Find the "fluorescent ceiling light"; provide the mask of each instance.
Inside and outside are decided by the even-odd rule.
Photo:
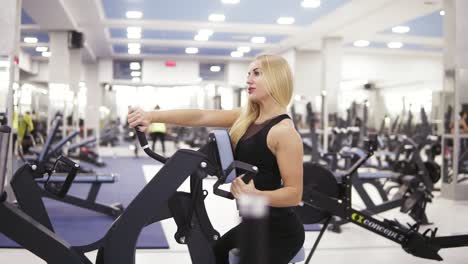
[[[41,56],[42,55],[44,57],[50,57],[51,56],[51,52],[45,51],[47,52],[42,52]]]
[[[243,53],[247,53],[251,51],[251,48],[247,46],[241,46],[240,48],[239,46],[237,50]]]
[[[225,15],[221,14],[210,14],[208,19],[210,20],[208,21],[217,22],[221,22],[225,21]]]
[[[134,77],[133,79],[132,77],[132,82],[140,82],[141,80],[142,79],[138,77]]]
[[[446,15],[445,14],[445,11],[443,10],[442,10],[438,13],[442,16]]]
[[[194,40],[199,41],[206,41],[210,38],[209,37],[208,35],[203,35],[197,34],[196,36],[195,34]]]
[[[127,36],[127,38],[132,39],[141,39],[141,33],[129,33],[128,31]]]
[[[35,48],[36,52],[44,52],[48,51],[48,47],[40,46]]]
[[[277,19],[277,23],[283,25],[290,25],[294,23],[295,22],[295,18],[293,17],[281,17]]]
[[[141,44],[139,43],[128,43],[128,49],[139,49],[141,48]]]
[[[266,42],[266,38],[264,37],[252,37],[251,40],[252,43],[257,43],[259,44],[264,43]]]
[[[214,30],[208,29],[202,29],[198,31],[198,34],[201,35],[208,36],[212,36],[214,32],[212,31]]]
[[[31,44],[39,42],[38,41],[38,39],[34,37],[25,37],[24,40],[25,43],[31,43]]]
[[[129,48],[128,50],[128,54],[137,55],[141,53],[141,50],[139,49],[133,48]]]
[[[403,47],[403,43],[399,42],[391,42],[387,44],[387,47],[393,49],[398,49],[402,47]]]
[[[225,4],[237,4],[241,1],[239,0],[222,0],[222,3]]]
[[[141,77],[141,72],[139,71],[132,71],[131,74],[132,77]]]
[[[188,47],[190,48],[186,48],[185,51],[187,54],[194,54],[198,53],[198,48],[194,47]]]
[[[410,27],[406,26],[396,26],[392,28],[392,32],[394,33],[405,34],[403,33],[408,33],[410,31]]]
[[[232,51],[231,54],[232,57],[236,58],[243,57],[243,53],[239,51]]]
[[[127,11],[126,13],[126,17],[130,19],[138,19],[142,18],[143,14],[142,12],[138,11]]]
[[[140,70],[141,68],[141,66],[139,62],[131,62],[130,65],[130,69],[133,70]]]
[[[319,0],[305,0],[301,3],[302,7],[307,8],[316,8],[320,7],[321,3],[321,1]]]
[[[142,30],[141,27],[127,27],[127,33],[141,33]]]
[[[220,72],[221,68],[220,66],[214,65],[210,67],[210,71],[213,72]]]
[[[370,45],[370,42],[366,40],[356,40],[358,41],[354,41],[353,44],[356,47],[366,47]]]

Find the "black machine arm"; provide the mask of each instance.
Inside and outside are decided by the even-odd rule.
[[[168,159],[152,151],[149,146],[145,133],[142,132],[138,130],[138,127],[135,129],[138,140],[145,153],[152,158],[164,164],[167,160]]]
[[[56,161],[53,169],[47,171],[48,175],[49,175],[47,179],[44,184],[44,189],[53,194],[61,198],[65,197],[65,196],[68,192],[76,176],[79,169],[79,165],[66,157],[62,156],[60,156]],[[51,182],[50,181],[51,176],[55,168],[58,163],[64,163],[68,168],[69,166],[70,170],[63,184],[55,184]]]
[[[249,164],[239,161],[233,161],[230,165],[226,170],[224,170],[223,174],[214,185],[213,188],[213,193],[219,196],[229,199],[234,199],[234,196],[230,192],[220,189],[219,187],[223,184],[227,183],[226,181],[227,177],[230,173],[236,169],[237,170],[245,173],[242,179],[246,183],[248,183],[253,178],[256,173],[258,173],[258,168]]]

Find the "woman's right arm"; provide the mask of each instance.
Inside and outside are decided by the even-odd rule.
[[[204,110],[194,109],[155,111],[144,112],[140,109],[136,109],[128,113],[128,120],[130,127],[140,126],[141,127],[140,131],[146,131],[147,127],[152,123],[164,123],[183,126],[193,126],[216,127],[231,127],[240,114],[241,109],[227,110]]]

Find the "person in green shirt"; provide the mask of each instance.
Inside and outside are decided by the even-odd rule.
[[[22,146],[23,150],[24,153],[28,153],[29,147],[31,147],[33,143],[27,136],[34,130],[34,126],[33,124],[31,115],[29,111],[28,110],[25,114],[21,115],[15,120],[15,118],[14,117],[14,121],[17,121],[17,140],[18,146]],[[28,142],[22,142],[27,138]],[[26,144],[23,143],[28,143]]]
[[[157,140],[160,140],[161,142],[163,155],[165,156],[165,137],[167,130],[166,125],[163,123],[153,123],[149,126],[149,130],[150,136],[153,142],[152,145],[152,150],[155,151],[155,145]],[[159,110],[160,109],[159,105],[156,105],[155,110]]]

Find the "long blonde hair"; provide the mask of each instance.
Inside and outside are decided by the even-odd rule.
[[[274,55],[260,55],[254,59],[259,62],[261,70],[261,81],[266,88],[269,94],[274,100],[276,103],[285,108],[287,107],[292,97],[293,91],[293,82],[291,70],[286,60],[280,56]],[[260,108],[258,104],[248,99],[247,105],[242,111],[238,119],[234,123],[230,130],[230,135],[233,145],[235,146],[245,133],[248,128],[258,117],[260,113]]]

